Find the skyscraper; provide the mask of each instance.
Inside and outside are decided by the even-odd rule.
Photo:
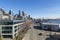
[[[12,10],[9,10],[9,14],[12,15],[14,14]]]
[[[11,15],[11,10],[9,10],[9,15]]]
[[[22,12],[22,16],[26,15],[25,14],[23,10]]]
[[[19,15],[17,16],[21,17],[21,11],[19,9]]]
[[[13,11],[11,10],[9,10],[9,20],[13,20]]]

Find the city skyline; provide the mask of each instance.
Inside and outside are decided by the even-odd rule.
[[[7,11],[11,9],[12,9],[14,13],[18,13],[18,10],[22,10],[27,14],[31,15],[31,17],[36,18],[42,18],[40,17],[49,18],[60,18],[60,7],[59,3],[60,5],[60,0],[1,0],[0,3],[0,8],[2,8]]]

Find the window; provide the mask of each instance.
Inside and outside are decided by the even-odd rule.
[[[16,34],[13,35],[16,36]]]
[[[2,27],[2,29],[12,29],[12,27]]]
[[[2,31],[12,31],[12,27],[2,27]]]
[[[17,28],[17,26],[13,27],[16,28]]]
[[[18,29],[15,29],[15,33],[17,30]]]
[[[3,38],[12,38],[12,35],[3,35]]]
[[[46,26],[45,24],[44,28],[48,27]]]
[[[12,31],[2,31],[2,33],[12,33]]]

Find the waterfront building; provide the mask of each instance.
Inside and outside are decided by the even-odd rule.
[[[45,29],[57,31],[60,30],[60,20],[58,19],[48,19],[42,22],[42,29]]]

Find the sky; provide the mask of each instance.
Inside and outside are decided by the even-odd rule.
[[[60,18],[60,0],[0,0],[0,8],[2,8],[8,12],[11,8],[15,14],[19,12],[17,11],[20,10],[22,11],[22,10],[27,14],[34,18],[44,18],[42,17],[47,18]]]

